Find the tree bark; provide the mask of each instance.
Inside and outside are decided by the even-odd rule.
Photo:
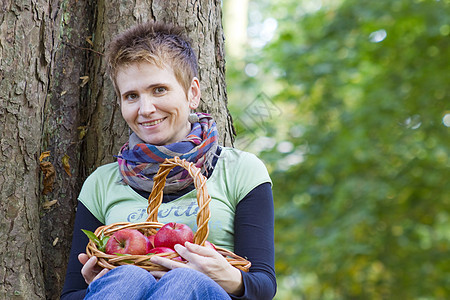
[[[42,151],[50,151],[51,155],[48,160],[54,165],[56,178],[54,183],[52,192],[41,196],[40,218],[41,232],[41,243],[44,265],[43,270],[44,274],[47,299],[57,299],[62,288],[71,241],[73,220],[75,211],[77,195],[82,183],[83,174],[80,170],[82,163],[80,159],[84,134],[87,128],[83,120],[84,107],[88,97],[88,88],[85,77],[88,73],[88,63],[91,56],[100,56],[92,51],[89,42],[93,27],[95,7],[93,1],[54,1],[50,7],[50,17],[46,21],[45,31],[47,38],[44,46],[51,55],[50,68],[48,75],[49,83],[46,102],[43,108],[44,114],[42,137]]]
[[[202,100],[199,111],[210,112],[216,119],[222,145],[232,145],[234,133],[226,102],[224,42],[221,20],[221,2],[212,0],[192,2],[137,0],[132,1],[50,0],[8,1],[3,0],[0,9],[0,217],[0,235],[7,238],[0,239],[0,299],[58,299],[63,284],[70,245],[77,196],[85,178],[98,166],[111,161],[128,136],[128,128],[122,119],[112,86],[105,74],[103,55],[106,45],[114,35],[136,23],[152,20],[174,23],[186,28],[199,59]],[[49,150],[50,156],[42,159],[43,164],[54,167],[54,183],[48,184],[49,175],[40,170],[40,153]]]
[[[44,297],[44,282],[42,270],[43,263],[40,247],[39,200],[39,171],[37,162],[39,156],[43,115],[42,108],[45,102],[48,83],[49,54],[42,49],[43,37],[42,24],[49,14],[48,7],[44,1],[13,3],[6,1],[1,8],[0,23],[0,130],[1,134],[0,145],[0,250],[0,299],[38,299]]]

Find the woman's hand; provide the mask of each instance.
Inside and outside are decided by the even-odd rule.
[[[155,256],[151,257],[151,262],[161,265],[169,269],[181,268],[185,267],[194,269],[205,274],[216,282],[228,293],[236,295],[241,295],[243,292],[243,285],[241,272],[230,264],[222,255],[215,250],[192,243],[186,242],[184,246],[178,244],[174,246],[178,254],[188,261],[186,264],[168,259],[163,257]],[[160,277],[166,273],[164,272],[150,272],[156,277]]]
[[[83,266],[81,271],[82,275],[88,285],[89,284],[91,283],[95,280],[101,277],[107,273],[109,269],[103,269],[99,266],[97,264],[97,257],[93,256],[90,259],[87,254],[81,253],[78,255],[78,259]]]

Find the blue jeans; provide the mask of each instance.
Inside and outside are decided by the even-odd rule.
[[[177,300],[181,299],[198,300],[221,300],[225,299],[229,300],[230,296],[215,282],[207,276],[197,271],[186,268],[179,268],[170,271],[166,274],[158,281],[147,271],[136,266],[128,265],[124,265],[111,270],[106,274],[89,285],[85,299],[106,300],[119,300],[123,299],[130,300],[146,299],[159,300]]]

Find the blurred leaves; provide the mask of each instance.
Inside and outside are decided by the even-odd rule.
[[[274,184],[276,212],[276,265],[279,281],[279,299],[450,299],[450,186],[448,182],[450,173],[450,128],[442,122],[450,110],[450,1],[436,0],[314,1],[322,5],[306,9],[313,1],[286,0],[275,5],[265,4],[263,13],[266,18],[279,13],[276,37],[261,50],[232,65],[229,75],[230,102],[244,95],[251,100],[264,91],[283,113],[266,119],[267,129],[243,132],[254,137],[248,149],[257,151],[269,167]],[[247,77],[236,68],[250,62],[260,67],[259,76]],[[237,123],[245,112],[234,109],[231,113],[238,116]],[[264,147],[255,147],[260,140],[271,141]]]

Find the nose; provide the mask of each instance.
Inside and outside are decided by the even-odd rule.
[[[139,113],[142,115],[146,116],[151,114],[156,111],[156,107],[155,106],[152,98],[146,95],[141,95]]]

